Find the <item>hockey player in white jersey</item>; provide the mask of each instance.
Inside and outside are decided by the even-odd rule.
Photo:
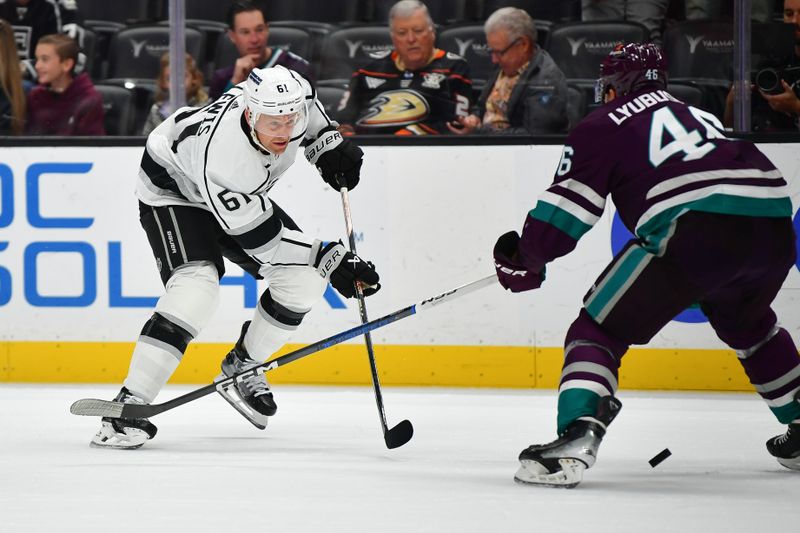
[[[355,283],[360,283],[366,296],[380,289],[374,266],[347,251],[338,241],[323,246],[320,240],[305,235],[280,207],[270,200],[269,191],[284,172],[294,163],[297,150],[304,146],[306,158],[336,190],[343,181],[350,190],[358,184],[363,152],[351,140],[342,138],[316,98],[315,90],[298,73],[281,67],[254,69],[248,79],[203,108],[180,108],[149,135],[143,156],[136,191],[139,201],[141,223],[147,234],[166,291],[142,330],[133,353],[128,374],[115,400],[130,403],[151,403],[177,367],[189,342],[204,328],[218,305],[219,280],[224,273],[223,255],[254,276],[267,279],[269,286],[260,297],[254,317],[243,325],[239,340],[220,366],[225,378],[261,363],[286,343],[306,314],[322,296],[329,281],[345,298],[355,296]],[[264,374],[250,375],[224,391],[222,396],[255,425],[263,429],[277,408]],[[135,449],[156,435],[156,427],[146,419],[105,419],[91,442],[92,446]]]

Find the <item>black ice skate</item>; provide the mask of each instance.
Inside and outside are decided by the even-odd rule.
[[[613,396],[606,396],[599,401],[596,417],[583,417],[571,423],[556,440],[548,444],[531,446],[522,451],[519,456],[520,466],[514,478],[517,483],[564,488],[573,488],[581,482],[584,470],[591,467],[595,463],[599,446],[605,434],[607,427],[616,416],[621,408],[621,402]]]
[[[766,442],[766,446],[769,453],[776,458],[779,463],[787,468],[795,470],[800,470],[800,422],[796,421],[788,425],[786,433],[772,438]],[[795,401],[800,402],[800,390],[795,395]]]
[[[254,425],[260,429],[265,429],[267,424],[267,417],[276,414],[277,407],[265,376],[263,367],[236,378],[234,383],[218,386],[217,390],[221,396]],[[249,326],[249,321],[243,325],[241,335],[235,346],[222,361],[221,366],[222,374],[218,377],[217,381],[233,376],[260,364],[249,356],[243,344],[244,337]]]
[[[135,449],[140,447],[148,440],[153,438],[157,432],[157,427],[146,418],[111,418],[103,417],[101,421],[101,427],[89,444],[93,447],[123,449]],[[125,403],[142,404],[146,403],[143,399],[133,394],[127,388],[123,387],[113,401]]]

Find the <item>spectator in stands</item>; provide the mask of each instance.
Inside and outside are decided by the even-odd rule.
[[[157,82],[157,87],[154,102],[143,128],[142,134],[147,136],[172,113],[169,105],[170,66],[169,53],[164,53],[160,60],[160,72]],[[209,102],[209,96],[203,87],[204,77],[202,73],[197,67],[194,59],[188,52],[186,56],[185,77],[186,105],[193,107],[201,107]]]
[[[75,25],[81,21],[76,0],[3,0],[0,4],[0,18],[7,20],[14,28],[18,53],[19,57],[23,60],[32,59],[39,39],[41,36],[62,32],[75,31]]]
[[[525,10],[512,7],[503,7],[491,14],[484,26],[492,60],[498,67],[484,88],[478,100],[475,112],[453,124],[447,124],[451,132],[458,134],[472,133],[497,134],[542,134],[566,132],[568,124],[566,105],[567,99],[567,89],[566,78],[547,52],[536,45],[536,30],[533,20]]]
[[[389,21],[393,50],[372,54],[376,59],[354,73],[339,109],[340,129],[344,134],[361,133],[379,133],[403,135],[448,134],[447,123],[466,116],[470,108],[472,88],[468,65],[462,57],[434,47],[435,35],[434,24],[425,5],[417,0],[400,0],[389,11]]]
[[[38,75],[39,85],[33,88],[28,95],[27,102],[28,112],[27,133],[41,135],[105,135],[103,103],[101,95],[96,91],[87,73],[74,74],[79,51],[77,43],[67,35],[61,34],[43,36],[37,44],[35,54],[36,60],[35,67]]]
[[[719,20],[722,16],[722,0],[685,0],[685,11],[687,20]],[[772,19],[774,0],[751,0],[751,8],[752,20],[759,22],[768,22]]]
[[[213,74],[210,83],[210,97],[215,100],[224,92],[246,79],[252,69],[256,67],[265,68],[281,65],[299,73],[313,82],[311,67],[308,61],[293,53],[277,47],[268,47],[269,27],[262,8],[253,2],[246,0],[236,0],[230,7],[227,18],[229,28],[227,35],[236,47],[240,56],[234,65],[216,70]]]
[[[769,132],[786,131],[797,131],[800,124],[800,96],[800,80],[793,77],[788,80],[780,79],[781,87],[771,95],[752,85],[751,106],[751,131]],[[800,0],[783,0],[783,19],[785,23],[794,25],[796,42],[793,55],[790,62],[786,67],[800,67]],[[724,119],[725,126],[733,126],[733,117],[734,91],[733,86],[727,95]]]
[[[0,136],[13,135],[18,135],[23,132],[25,117],[25,95],[22,83],[19,57],[16,50],[13,30],[7,21],[0,19]]]
[[[669,0],[582,0],[582,13],[581,17],[583,21],[620,20],[642,23],[650,32],[652,39],[656,42],[660,42],[661,32],[669,2]]]

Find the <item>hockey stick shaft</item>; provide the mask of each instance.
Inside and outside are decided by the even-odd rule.
[[[370,366],[372,383],[380,421],[384,439],[389,445],[389,430],[386,417],[375,356],[370,332],[366,332],[364,335],[366,349]],[[346,185],[342,185],[340,192],[342,200],[343,210],[350,249],[353,254],[357,255],[355,239],[353,227],[348,188]],[[362,289],[359,283],[356,281],[355,286],[359,309],[360,316],[362,325],[369,321]]]
[[[84,399],[76,401],[70,408],[70,412],[76,415],[118,418],[144,418],[151,417],[212,393],[219,387],[227,386],[244,377],[258,372],[272,370],[330,347],[341,343],[410,316],[496,283],[496,274],[488,276],[455,288],[361,325],[339,333],[269,361],[260,364],[248,370],[225,379],[205,386],[163,403],[148,405],[127,404],[111,401],[95,399]]]

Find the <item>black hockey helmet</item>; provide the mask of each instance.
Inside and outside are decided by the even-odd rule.
[[[617,44],[612,51],[602,62],[600,68],[600,76],[596,83],[595,90],[595,102],[602,103],[606,94],[610,88],[614,88],[618,95],[622,96],[649,86],[659,89],[665,89],[667,84],[667,62],[660,48],[652,43]]]

